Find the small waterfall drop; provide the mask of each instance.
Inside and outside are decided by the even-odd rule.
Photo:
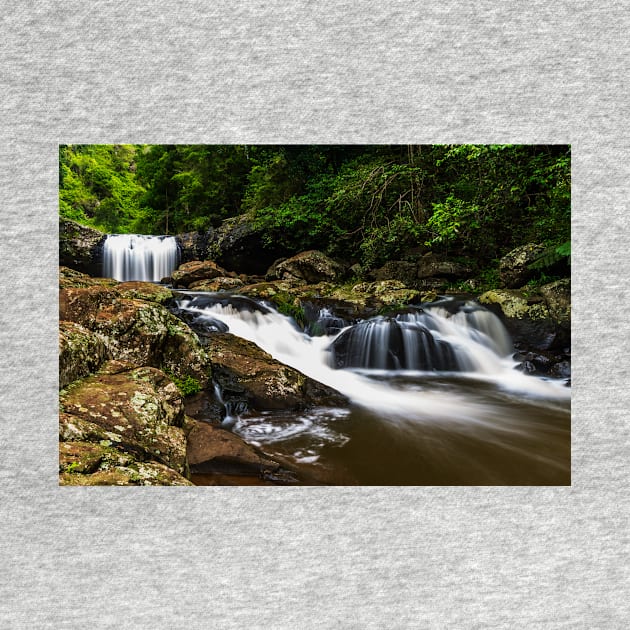
[[[178,244],[175,237],[167,236],[156,236],[129,234],[108,235],[103,248],[103,275],[121,281],[139,281],[158,282],[162,279],[169,276],[177,268],[179,256]]]

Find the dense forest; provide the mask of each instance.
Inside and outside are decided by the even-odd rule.
[[[483,268],[514,247],[527,242],[543,243],[567,256],[570,252],[570,148],[564,145],[62,145],[59,150],[60,215],[108,233],[172,234],[208,230],[230,217],[248,212],[266,240],[296,252],[314,248],[371,267],[426,250],[473,259]]]

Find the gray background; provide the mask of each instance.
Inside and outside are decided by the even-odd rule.
[[[2,271],[0,477],[0,628],[628,628],[627,355],[627,253],[629,13],[628,2],[277,2],[55,2],[4,2],[0,17],[0,154]],[[57,145],[70,142],[345,143],[470,142],[573,143],[574,339],[573,486],[553,488],[57,488]]]

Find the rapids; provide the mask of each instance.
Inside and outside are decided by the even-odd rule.
[[[232,301],[227,295],[189,292],[179,297],[178,309],[194,319],[195,324],[216,331],[218,322],[235,335],[253,342],[276,359],[341,392],[352,402],[347,409],[312,409],[304,413],[247,413],[230,420],[232,430],[269,453],[316,469],[315,476],[324,483],[373,484],[570,484],[570,390],[562,381],[535,377],[516,370],[511,341],[499,318],[476,303],[448,300],[410,309],[394,318],[380,317],[352,324],[343,322],[327,309],[319,314],[324,323],[308,327],[325,333],[312,337],[268,304],[263,305],[240,296]]]

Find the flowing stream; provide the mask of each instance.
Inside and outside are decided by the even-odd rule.
[[[178,264],[179,253],[176,238],[167,236],[154,236],[130,234],[108,235],[103,247],[103,275],[121,281],[142,281],[157,282],[169,276]]]
[[[244,297],[227,298],[225,294],[189,293],[180,298],[177,307],[209,330],[224,330],[253,342],[281,362],[344,394],[350,401],[345,408],[316,408],[303,412],[247,412],[228,420],[233,431],[271,455],[300,466],[312,483],[395,485],[496,484],[533,485],[570,484],[570,390],[563,381],[535,377],[516,370],[511,341],[499,319],[477,303],[446,300],[409,310],[393,318],[379,317],[348,325],[326,308],[309,329],[324,333],[314,337],[300,330],[293,321],[266,304],[260,306]]]

